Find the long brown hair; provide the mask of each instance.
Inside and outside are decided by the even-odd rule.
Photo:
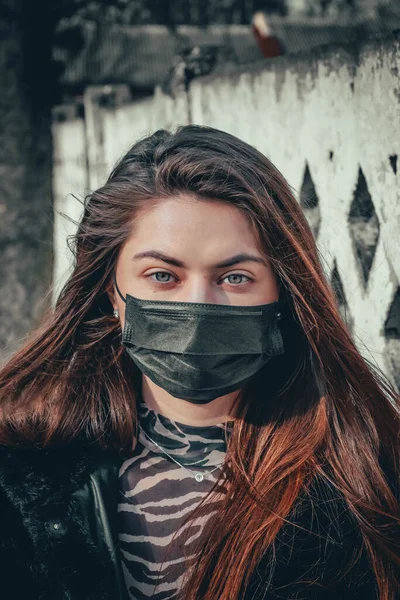
[[[1,409],[0,443],[6,445],[50,445],[71,443],[79,438],[95,440],[105,448],[132,449],[136,422],[136,389],[141,375],[122,348],[120,325],[113,316],[108,294],[119,251],[134,228],[135,217],[142,208],[165,197],[187,193],[202,201],[223,200],[235,206],[248,217],[261,248],[274,268],[286,306],[282,323],[286,352],[270,361],[242,391],[227,454],[229,488],[186,591],[185,600],[239,600],[264,550],[273,544],[279,530],[297,499],[317,472],[325,474],[342,494],[358,523],[377,577],[381,600],[393,600],[398,589],[394,573],[400,562],[398,541],[399,503],[382,469],[382,459],[398,483],[400,405],[398,393],[379,370],[360,355],[340,315],[335,296],[324,275],[314,238],[288,183],[268,159],[251,146],[228,134],[209,127],[184,126],[171,133],[161,130],[135,144],[118,163],[105,184],[85,199],[83,216],[75,237],[73,273],[66,283],[55,306],[22,349],[13,356],[0,372]]]

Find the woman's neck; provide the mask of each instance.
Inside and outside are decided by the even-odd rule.
[[[234,419],[234,409],[233,404],[239,392],[239,390],[218,398],[206,404],[195,404],[185,400],[176,398],[171,395],[162,388],[158,386],[145,375],[142,375],[142,392],[143,400],[150,409],[155,411],[174,421],[184,424],[195,426],[209,426],[219,424]]]

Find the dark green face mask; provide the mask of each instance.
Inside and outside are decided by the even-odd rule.
[[[239,389],[249,381],[271,358],[284,353],[283,340],[279,325],[282,314],[282,305],[279,301],[263,305],[241,306],[139,299],[128,294],[124,299],[114,279],[118,294],[126,304],[125,323],[122,335],[122,343],[140,371],[173,396],[197,404],[205,404],[219,397]]]

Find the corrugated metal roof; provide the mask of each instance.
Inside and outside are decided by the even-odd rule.
[[[89,84],[118,83],[128,83],[139,91],[150,90],[164,81],[173,65],[176,56],[182,46],[199,45],[224,46],[235,63],[240,65],[255,62],[263,57],[249,26],[211,26],[205,29],[192,26],[182,26],[178,27],[179,37],[173,35],[166,27],[155,25],[129,26],[113,25],[99,31],[93,23],[86,22],[83,26],[85,44],[81,52],[67,63],[61,82],[65,87],[83,87]],[[296,20],[285,17],[270,16],[269,21],[273,30],[282,42],[287,52],[296,52],[310,49],[316,46],[335,43],[347,43],[353,39],[361,26],[366,34],[372,34],[400,27],[400,18],[386,23],[380,21],[340,23],[319,18]]]

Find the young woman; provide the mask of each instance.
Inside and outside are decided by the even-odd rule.
[[[88,197],[76,236],[75,266],[52,312],[0,372],[0,564],[5,597],[47,600],[175,599],[192,600],[332,599],[393,600],[399,597],[400,535],[399,478],[400,398],[385,377],[360,356],[339,314],[334,295],[324,276],[312,234],[287,182],[267,158],[239,139],[212,128],[185,125],[172,134],[161,130],[135,144],[114,168],[107,182]]]

